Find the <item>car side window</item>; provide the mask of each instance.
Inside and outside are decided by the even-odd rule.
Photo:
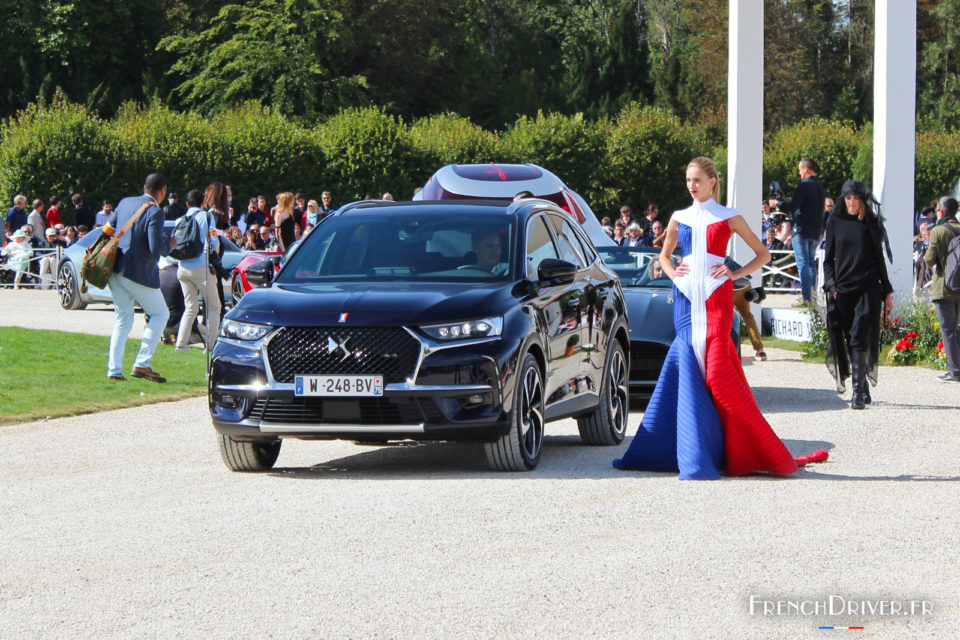
[[[598,255],[582,229],[578,229],[578,225],[572,223],[568,221],[564,221],[564,225],[569,231],[568,235],[578,241],[578,246],[581,254],[584,258],[587,265],[591,264],[597,259]]]
[[[566,221],[559,216],[551,215],[547,217],[554,231],[557,243],[557,246],[561,259],[576,265],[578,269],[586,266],[586,262],[581,254],[582,249],[579,248],[579,243],[576,237]]]
[[[555,259],[559,257],[553,243],[542,216],[538,216],[528,222],[526,240],[526,256],[525,261],[527,278],[533,281],[539,280],[538,269],[541,262],[545,259],[551,258]]]

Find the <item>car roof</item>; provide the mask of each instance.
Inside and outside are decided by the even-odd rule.
[[[468,165],[454,164],[443,166],[435,173],[432,179],[436,179],[442,188],[452,193],[468,195],[475,194],[480,182],[483,194],[496,198],[511,198],[517,193],[525,190],[537,194],[548,194],[557,193],[564,189],[564,184],[556,175],[540,166],[532,164],[514,164],[488,163]]]

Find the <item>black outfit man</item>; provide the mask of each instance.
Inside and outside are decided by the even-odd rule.
[[[783,212],[794,213],[793,235],[792,246],[795,256],[800,277],[802,300],[806,304],[812,300],[812,290],[815,286],[817,273],[816,262],[816,251],[821,237],[824,206],[826,196],[824,187],[817,178],[818,166],[812,158],[805,157],[799,163],[798,170],[801,180],[790,202],[779,202],[780,208]]]

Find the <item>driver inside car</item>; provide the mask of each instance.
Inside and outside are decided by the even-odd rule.
[[[508,269],[508,264],[500,261],[502,250],[500,235],[496,230],[478,230],[473,233],[472,240],[472,250],[477,256],[475,264],[465,265],[460,268],[469,268],[478,269],[489,272],[494,275],[504,275]]]

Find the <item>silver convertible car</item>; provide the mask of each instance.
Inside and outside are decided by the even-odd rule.
[[[81,264],[87,248],[94,243],[101,233],[101,229],[95,228],[64,251],[57,267],[57,287],[61,306],[68,310],[84,309],[89,303],[105,303],[112,304],[112,297],[109,288],[101,289],[88,284],[85,292],[80,291],[80,282]],[[221,236],[220,241],[224,249],[222,264],[224,273],[230,274],[246,253],[225,237]],[[164,233],[169,236],[173,235],[175,221],[164,221]],[[229,282],[225,282],[225,303],[232,303],[233,299],[230,295]]]
[[[649,398],[655,386],[668,351],[675,337],[673,283],[662,271],[658,259],[660,248],[614,246],[596,247],[603,261],[617,272],[623,289],[629,322],[630,342],[630,361],[629,386],[632,399],[641,400]],[[740,317],[735,311],[731,336],[740,354]],[[676,253],[673,262],[678,263],[680,256]]]

